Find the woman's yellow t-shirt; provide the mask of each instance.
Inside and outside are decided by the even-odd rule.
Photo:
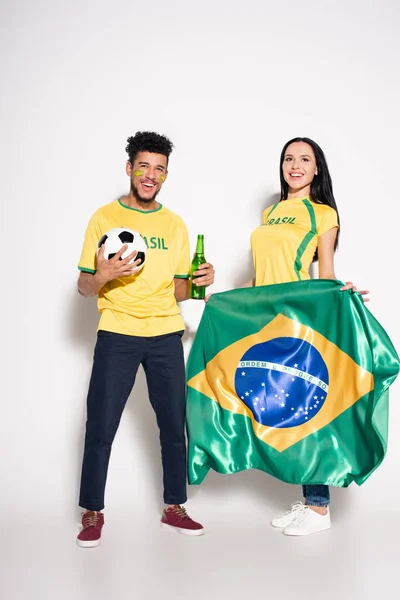
[[[265,210],[263,214],[263,224],[254,231],[251,236],[251,245],[256,276],[256,286],[289,282],[309,279],[309,268],[318,245],[318,238],[332,228],[338,227],[338,219],[336,211],[329,206],[312,202],[309,196],[305,198],[296,198],[282,201]]]

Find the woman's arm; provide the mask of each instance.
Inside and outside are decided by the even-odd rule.
[[[241,286],[239,287],[241,288],[254,287],[255,285],[255,278],[251,279],[253,280],[248,281]]]
[[[255,276],[253,279],[246,282],[238,288],[233,288],[236,289],[240,289],[244,288],[253,287],[255,286]],[[211,296],[213,294],[208,294],[205,298],[205,302],[207,302]]]
[[[334,246],[337,234],[337,228],[332,228],[318,238],[318,268],[319,278],[324,279],[337,279],[334,270]],[[351,291],[360,293],[363,297],[363,302],[368,302],[369,298],[364,297],[370,292],[367,290],[357,290],[357,287],[351,282],[346,282],[345,286],[340,289],[343,291],[351,289],[353,290]]]
[[[332,228],[318,238],[318,275],[320,279],[337,279],[334,270],[334,246],[337,234],[337,228]]]

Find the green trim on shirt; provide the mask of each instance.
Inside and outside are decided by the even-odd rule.
[[[310,231],[306,235],[298,248],[294,265],[294,269],[298,280],[301,281],[300,272],[302,268],[302,264],[301,259],[309,243],[316,234],[317,236],[316,221],[315,212],[313,207],[311,203],[308,199],[304,199],[303,202],[307,209],[309,213],[310,219]]]
[[[95,274],[96,272],[96,270],[94,270],[86,268],[79,266],[78,265],[78,269],[83,272],[86,272],[91,274]]]
[[[174,278],[183,279],[189,279],[190,277],[190,275],[181,275],[178,274],[174,275]]]
[[[160,206],[158,208],[153,210],[147,211],[142,210],[130,207],[122,203],[122,202],[120,198],[118,198],[118,202],[123,208],[145,214],[148,214],[156,212],[160,210],[162,210],[161,209],[163,205],[161,203]]]
[[[265,220],[269,219],[268,218],[273,212],[277,207],[279,203],[279,202],[275,204],[274,204],[271,209],[266,216]]]

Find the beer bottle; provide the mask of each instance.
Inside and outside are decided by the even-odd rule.
[[[206,286],[199,286],[195,285],[195,281],[197,277],[193,277],[193,273],[198,269],[199,265],[207,262],[204,255],[204,235],[199,234],[197,237],[196,252],[191,264],[190,279],[190,299],[204,299],[206,294],[205,295]]]

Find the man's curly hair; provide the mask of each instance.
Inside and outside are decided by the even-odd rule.
[[[173,148],[173,144],[166,136],[158,134],[154,132],[146,131],[138,132],[133,136],[127,139],[128,144],[126,147],[126,151],[129,157],[129,161],[132,165],[137,155],[140,152],[146,151],[152,153],[161,154],[167,157],[167,163],[168,165],[168,160]]]

